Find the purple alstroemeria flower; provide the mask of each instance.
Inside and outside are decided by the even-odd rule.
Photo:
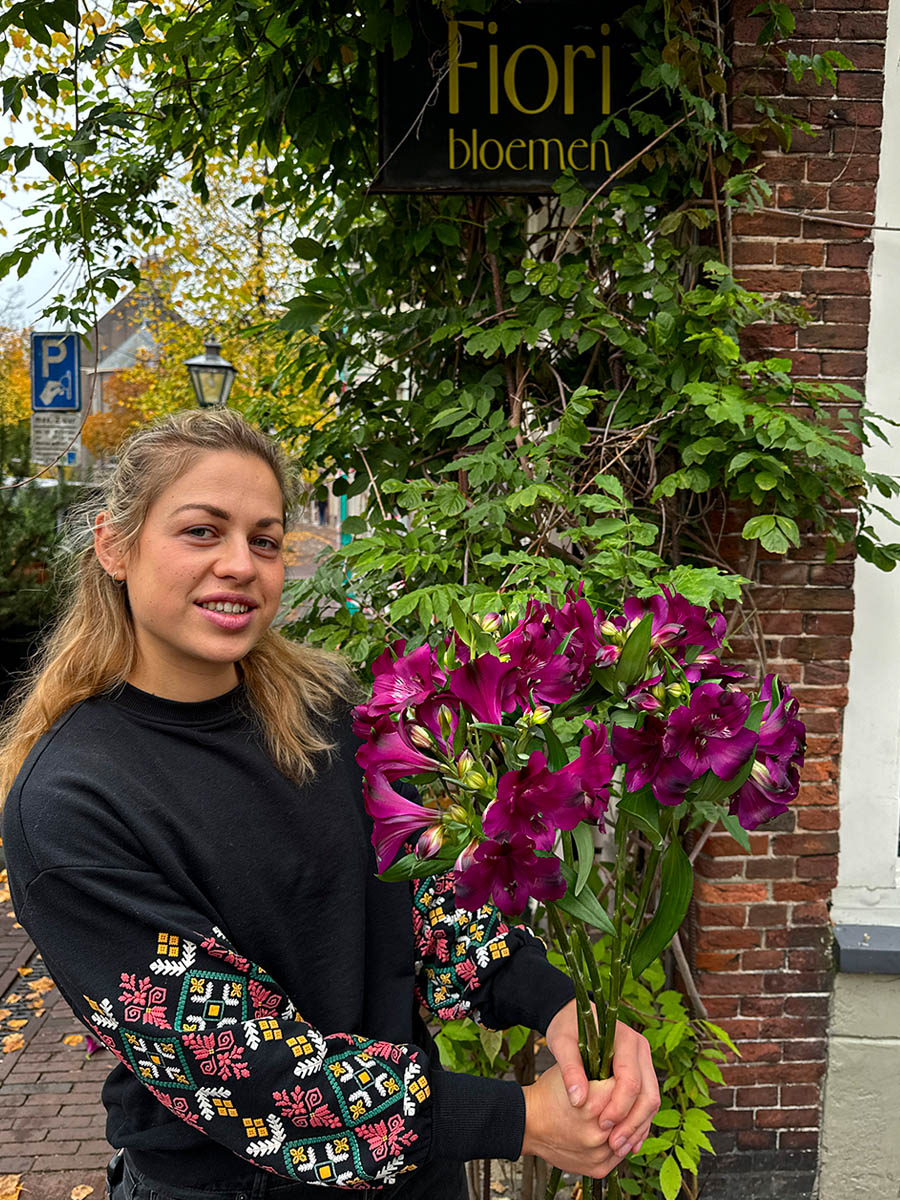
[[[452,752],[452,744],[459,721],[459,701],[447,694],[441,694],[416,705],[414,711],[416,723],[425,727],[436,739],[441,749],[449,756]]]
[[[538,701],[552,704],[567,701],[577,691],[573,678],[573,660],[566,655],[555,653],[564,641],[565,633],[554,623],[559,610],[532,600],[528,604],[524,619],[513,630],[498,641],[498,649],[516,667],[516,696],[519,706],[526,707],[532,695]]]
[[[575,690],[581,691],[590,681],[592,666],[597,662],[601,647],[601,641],[597,633],[596,616],[587,600],[569,593],[565,604],[551,618],[554,628],[563,638],[570,637],[562,654],[570,665]]]
[[[512,711],[516,704],[516,668],[512,662],[505,662],[490,653],[478,657],[451,672],[448,686],[452,695],[470,711],[477,721],[489,723],[500,723],[504,711]]]
[[[688,767],[679,757],[664,758],[651,783],[651,789],[656,800],[662,805],[677,806],[683,801],[688,790],[701,774]]]
[[[710,679],[738,681],[747,678],[747,673],[740,668],[724,665],[713,651],[701,651],[691,663],[684,665],[685,678],[691,684]]]
[[[496,799],[489,804],[483,815],[482,825],[485,833],[491,838],[507,840],[516,833],[526,835],[542,850],[549,851],[553,847],[556,829],[572,829],[584,817],[584,806],[580,799],[580,782],[574,774],[563,771],[549,772],[544,754],[534,750],[525,768],[505,772],[499,779]]]
[[[662,721],[648,716],[640,729],[624,727],[617,725],[613,727],[611,737],[612,749],[616,760],[626,766],[625,782],[629,791],[638,791],[654,778],[663,760],[663,739],[666,728]]]
[[[399,639],[384,649],[384,651],[372,662],[372,674],[375,676],[392,670],[395,662],[405,653],[406,639]]]
[[[627,693],[626,700],[631,706],[645,712],[659,712],[663,707],[663,701],[651,691],[664,680],[664,675],[660,673],[640,682]]]
[[[623,609],[624,617],[613,622],[623,629],[637,624],[648,612],[652,614],[651,633],[651,648],[664,647],[680,659],[679,649],[697,645],[704,650],[717,650],[721,645],[726,626],[725,618],[720,613],[712,614],[712,628],[709,620],[710,614],[700,606],[694,605],[683,596],[663,587],[661,593],[645,598],[632,597],[626,600]]]
[[[374,676],[373,696],[366,706],[367,711],[374,716],[391,712],[400,712],[405,708],[428,699],[445,686],[446,679],[437,664],[433,649],[427,644],[401,657]]]
[[[394,789],[383,775],[372,773],[363,780],[363,793],[366,810],[373,819],[372,845],[375,849],[378,871],[383,872],[392,864],[404,842],[414,833],[431,826],[440,824],[441,816],[439,812],[407,800]]]
[[[714,682],[708,682],[694,689],[688,705],[678,707],[670,713],[663,741],[665,757],[677,757],[697,777],[710,769],[721,779],[731,779],[753,754],[758,740],[758,734],[744,727],[750,708],[750,699],[739,692],[724,689]]]
[[[805,755],[805,726],[797,719],[798,703],[791,695],[789,687],[785,686],[778,705],[773,705],[773,676],[768,674],[763,684],[760,698],[766,701],[761,724],[757,751],[758,757],[749,778],[731,800],[730,812],[737,815],[742,826],[750,830],[784,812],[797,795],[799,788],[799,768],[803,766]]]
[[[471,911],[476,911],[490,899],[505,915],[521,914],[530,896],[542,902],[558,899],[566,892],[566,883],[562,877],[558,860],[555,856],[543,857],[537,855],[532,841],[523,834],[516,833],[507,841],[490,840],[483,842],[475,849],[469,866],[457,876],[455,893],[457,902]]]
[[[787,811],[788,805],[796,798],[799,788],[799,770],[795,763],[781,764],[775,759],[766,758],[754,763],[750,776],[731,799],[730,813],[738,816],[739,823],[746,829],[752,831],[761,824]]]
[[[403,720],[395,722],[387,715],[383,715],[374,722],[367,741],[360,746],[356,754],[357,763],[367,775],[374,774],[382,776],[388,781],[419,773],[439,771],[442,763],[423,746],[417,746],[411,738],[413,726]]]
[[[609,801],[611,781],[615,770],[616,760],[609,748],[606,728],[588,720],[584,723],[589,732],[579,743],[579,756],[560,771],[558,775],[571,775],[576,781],[582,796],[580,816],[599,822],[602,829]]]
[[[805,725],[797,719],[798,703],[792,696],[788,685],[782,685],[782,696],[778,704],[773,707],[773,675],[769,674],[764,679],[759,698],[766,701],[759,733],[759,754],[782,760],[799,759],[798,765],[802,765],[805,751]]]

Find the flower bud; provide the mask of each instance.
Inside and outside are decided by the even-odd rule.
[[[487,778],[483,773],[477,770],[470,770],[463,781],[466,787],[474,789],[484,789],[487,785]]]
[[[453,804],[445,811],[444,818],[446,821],[468,826],[469,817],[467,812],[461,805]]]
[[[428,750],[432,750],[432,738],[428,730],[423,725],[415,724],[409,729],[409,738],[413,745],[419,749]]]
[[[438,713],[439,724],[442,736],[449,743],[454,731],[453,728],[453,722],[454,714],[450,708],[446,706],[441,706]]]
[[[489,633],[495,633],[500,629],[502,622],[501,614],[494,612],[488,612],[481,620],[481,626],[484,632]]]
[[[458,777],[463,780],[465,779],[474,766],[474,759],[469,749],[464,749],[457,760],[456,766]]]
[[[421,858],[427,858],[434,857],[440,850],[446,838],[445,830],[439,825],[429,827],[424,831],[418,840],[416,847],[416,854]]]
[[[677,682],[668,685],[666,689],[668,695],[674,698],[681,698],[686,694],[686,690],[683,684]]]
[[[530,720],[530,724],[534,726],[538,726],[546,724],[550,720],[552,713],[550,707],[544,704],[538,704],[528,715]]]
[[[651,687],[651,692],[654,697],[661,702],[666,699],[667,691],[666,687],[660,683]]]
[[[603,621],[599,625],[599,632],[603,634],[606,637],[613,637],[620,632],[616,625],[608,619]]]
[[[462,851],[459,855],[454,865],[455,872],[462,872],[469,868],[474,862],[474,853],[478,846],[478,841],[473,839]]]

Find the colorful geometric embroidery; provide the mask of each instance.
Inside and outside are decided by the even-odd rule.
[[[417,1167],[404,1156],[420,1139],[413,1119],[431,1094],[418,1049],[342,1033],[324,1036],[303,1020],[267,973],[235,951],[219,931],[197,939],[209,958],[198,957],[197,944],[167,931],[157,933],[154,946],[157,955],[148,972],[121,972],[117,1008],[108,997],[98,1001],[86,997],[91,1024],[151,1092],[177,1116],[271,1171],[264,1158],[281,1164],[278,1173],[298,1180],[353,1188],[377,1186]],[[283,1054],[282,1073],[292,1072],[301,1082],[270,1093],[276,1112],[260,1112],[254,1090],[242,1091],[243,1081],[252,1079],[254,1058],[265,1046],[267,1055]],[[168,979],[178,976],[177,998],[170,1002]],[[267,1056],[262,1078],[270,1079],[274,1060]],[[122,1054],[111,1037],[99,1029],[111,1030],[121,1040]],[[199,1113],[194,1111],[184,1093],[192,1093]]]
[[[509,931],[496,908],[488,903],[475,913],[456,907],[454,893],[455,877],[450,873],[444,876],[424,880],[415,891],[413,903],[413,923],[417,954],[416,970],[418,999],[442,1021],[473,1014],[474,993],[482,984],[481,972],[490,965],[510,956]]]
[[[122,1029],[121,1034],[126,1060],[139,1079],[160,1088],[179,1088],[194,1090],[196,1086],[179,1039],[155,1037],[144,1032],[138,1033]]]
[[[206,972],[193,967],[185,973],[178,1002],[175,1023],[178,1030],[199,1031],[212,1027],[237,1024],[249,1017],[247,980],[240,976],[215,972]]]

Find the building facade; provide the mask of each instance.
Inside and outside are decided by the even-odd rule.
[[[830,563],[821,542],[810,534],[786,562],[762,554],[756,564],[753,593],[770,668],[790,682],[808,728],[808,754],[799,797],[790,811],[751,836],[751,857],[724,835],[712,836],[698,862],[694,957],[700,991],[712,1019],[723,1023],[739,1043],[741,1058],[724,1067],[725,1086],[717,1091],[717,1152],[701,1195],[707,1200],[896,1198],[900,1192],[900,1154],[897,1135],[900,1095],[900,892],[898,888],[898,828],[900,824],[900,687],[900,580],[841,553]],[[773,190],[766,209],[733,221],[734,272],[750,288],[803,303],[813,319],[805,327],[767,326],[748,331],[748,350],[790,357],[798,377],[845,383],[866,394],[868,406],[887,417],[900,415],[900,97],[900,0],[865,0],[808,0],[792,5],[797,23],[789,48],[804,55],[838,48],[855,66],[820,86],[759,66],[756,40],[763,17],[753,15],[754,0],[737,0],[732,7],[731,43],[738,87],[763,91],[812,128],[796,134],[789,152],[767,151],[764,175]],[[896,432],[866,455],[872,469],[897,473]],[[752,103],[743,98],[732,105],[735,124],[754,123]],[[752,659],[754,645],[734,639],[736,657]],[[739,538],[733,534],[733,561],[741,563]]]

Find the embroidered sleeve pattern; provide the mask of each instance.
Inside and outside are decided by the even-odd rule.
[[[236,952],[219,929],[195,941],[168,931],[160,931],[143,967],[128,964],[113,995],[86,998],[86,1016],[97,1036],[167,1108],[184,1121],[263,1168],[298,1181],[349,1188],[379,1187],[414,1169],[426,1157],[430,1142],[429,1081],[424,1069],[428,1062],[422,1050],[342,1033],[324,1035],[305,1022],[268,973]]]
[[[538,941],[530,929],[523,926],[507,927],[495,905],[487,904],[475,912],[456,906],[454,874],[450,872],[442,876],[428,878],[415,885],[413,900],[413,924],[416,949],[416,996],[440,1020],[458,1019],[467,1016],[485,1025],[487,1016],[480,1003],[488,985],[513,954],[529,943]]]

